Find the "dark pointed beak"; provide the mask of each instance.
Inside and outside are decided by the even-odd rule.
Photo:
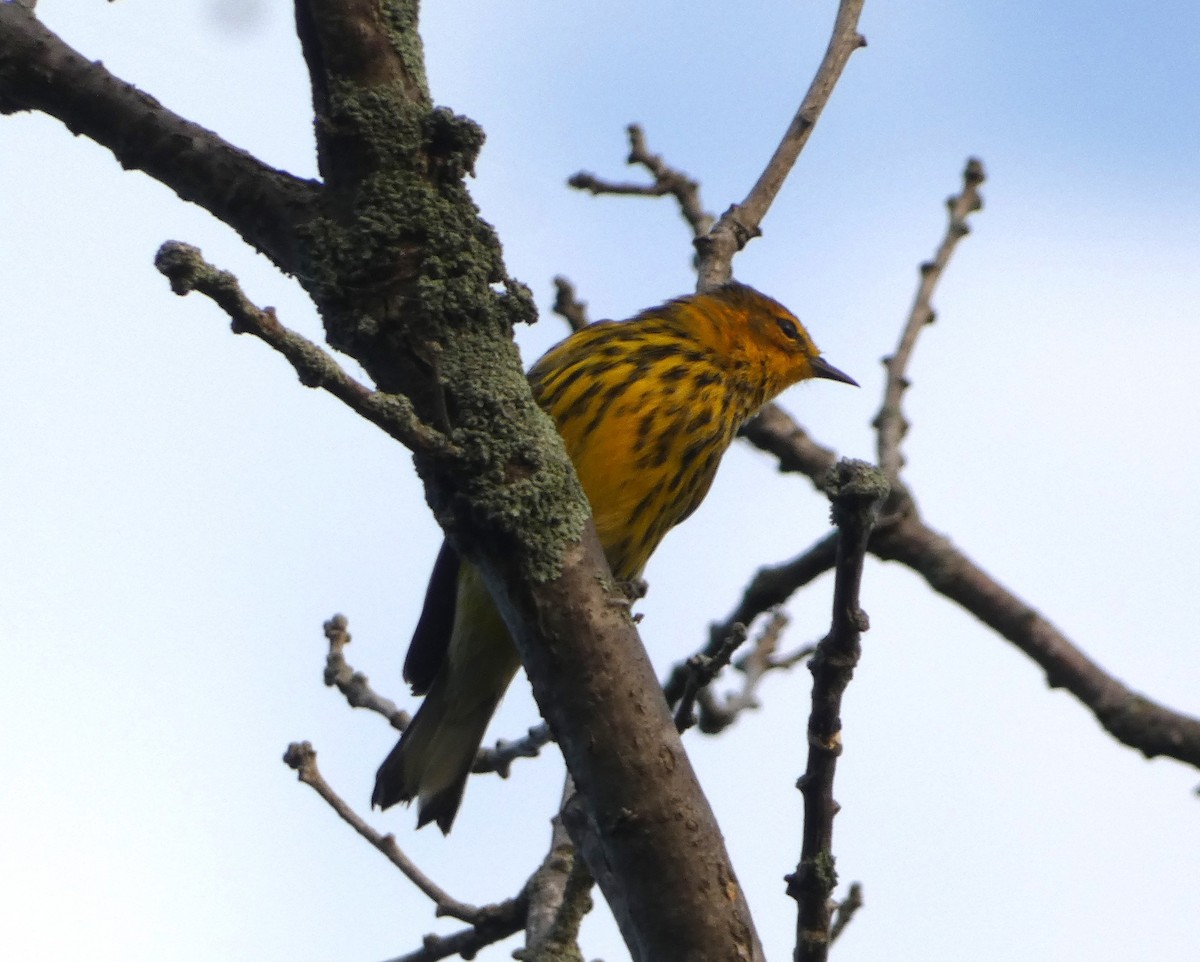
[[[848,375],[830,364],[822,358],[818,356],[809,363],[814,377],[832,380],[846,383],[858,387],[858,382]]]

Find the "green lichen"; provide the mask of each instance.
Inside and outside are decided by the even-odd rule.
[[[418,30],[420,5],[418,0],[384,0],[383,12],[392,44],[410,75],[421,87],[428,99],[428,83],[425,71],[423,44]]]
[[[588,517],[587,504],[551,421],[533,404],[512,339],[513,326],[536,317],[529,290],[506,277],[500,243],[469,195],[463,179],[471,173],[485,137],[477,124],[412,93],[413,77],[424,83],[414,3],[384,3],[390,36],[404,63],[404,77],[368,88],[331,78],[321,125],[324,146],[335,160],[325,211],[302,228],[307,257],[300,278],[322,313],[330,344],[358,359],[383,391],[408,394],[418,415],[436,430],[448,431],[459,455],[451,464],[418,455],[418,466],[429,483],[431,506],[452,528],[468,509],[472,522],[453,532],[468,551],[472,540],[500,549],[537,582],[549,581],[561,571],[561,545],[580,536]]]
[[[553,422],[533,404],[511,341],[478,335],[474,330],[464,330],[454,337],[455,350],[451,352],[454,375],[447,372],[447,382],[456,385],[453,441],[468,453],[468,471],[460,472],[451,499],[463,498],[471,504],[474,527],[483,538],[494,538],[536,582],[546,582],[561,573],[561,544],[579,538],[589,516],[588,506],[563,450]],[[505,345],[504,357],[497,354],[498,343]],[[503,300],[504,295],[493,295],[493,303]],[[434,506],[437,510],[453,507],[449,504]],[[504,411],[505,417],[496,418],[496,410]]]

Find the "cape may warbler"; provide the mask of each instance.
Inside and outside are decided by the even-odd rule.
[[[550,350],[528,373],[535,400],[554,419],[592,507],[595,525],[614,576],[622,582],[636,579],[665,534],[694,511],[708,492],[720,461],[740,426],[768,401],[794,383],[814,377],[856,383],[823,360],[802,324],[782,305],[747,286],[733,283],[707,293],[678,298],[623,322],[602,321],[580,330]],[[471,766],[489,720],[519,666],[518,654],[477,570],[444,544],[434,565],[423,608],[404,666],[404,678],[425,698],[412,722],[378,771],[372,803],[383,807],[419,799],[419,826],[434,820],[447,833],[456,815]]]

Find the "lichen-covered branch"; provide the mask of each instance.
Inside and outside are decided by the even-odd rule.
[[[526,946],[514,953],[514,957],[524,962],[557,962],[564,960],[584,961],[578,945],[579,928],[583,918],[594,907],[591,893],[594,883],[583,858],[579,856],[559,815],[552,820],[552,840],[546,858],[524,887],[523,894],[528,904],[526,924]],[[569,775],[564,790],[564,804],[576,792]]]
[[[112,75],[100,62],[85,57],[44,26],[30,11],[14,3],[0,3],[0,113],[38,111],[59,119],[73,134],[85,136],[109,150],[125,169],[142,170],[171,189],[184,200],[203,207],[232,228],[285,272],[295,273],[301,261],[295,227],[312,215],[320,186],[272,168],[208,130],[171,112],[154,98]]]

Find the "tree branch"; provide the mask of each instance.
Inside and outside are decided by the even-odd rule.
[[[569,186],[594,194],[625,195],[656,197],[672,195],[678,203],[680,212],[691,229],[694,237],[703,236],[712,226],[715,217],[703,209],[699,195],[699,184],[685,173],[668,165],[661,156],[650,152],[647,146],[643,129],[636,123],[626,127],[631,149],[626,163],[641,165],[653,175],[653,182],[649,184],[621,183],[604,180],[591,173],[580,171],[568,179]]]
[[[402,710],[393,702],[374,691],[366,675],[354,670],[345,659],[344,650],[351,640],[346,617],[336,613],[323,626],[325,636],[329,644],[324,675],[325,686],[338,688],[352,707],[369,709],[385,717],[395,730],[404,731],[412,718],[407,711]]]
[[[799,473],[807,476],[818,490],[823,490],[823,484],[837,460],[837,452],[816,442],[777,404],[772,403],[763,407],[757,416],[745,424],[738,435],[756,447],[773,455],[779,461],[778,470],[783,473]]]
[[[236,231],[286,273],[297,273],[301,260],[294,227],[313,215],[319,193],[319,186],[268,166],[208,130],[171,112],[155,99],[109,73],[101,63],[87,60],[18,4],[0,2],[0,113],[40,111],[61,121],[73,134],[85,136],[109,150],[125,169],[141,170],[171,189],[183,200],[200,205]]]
[[[487,925],[475,926],[447,936],[433,934],[425,935],[421,949],[387,960],[387,962],[433,962],[456,955],[466,959],[474,959],[479,950],[502,940],[520,931],[523,924],[522,906],[514,904],[503,916],[498,916]]]
[[[859,909],[863,907],[864,903],[861,883],[853,882],[850,886],[846,897],[837,905],[830,931],[830,943],[835,942],[845,929]]]
[[[933,323],[935,316],[931,303],[933,293],[957,244],[971,230],[966,222],[968,216],[982,208],[982,199],[977,189],[985,180],[984,168],[979,160],[970,157],[963,172],[963,187],[961,192],[947,199],[948,217],[947,231],[933,259],[920,265],[920,282],[895,354],[883,359],[887,374],[883,404],[873,424],[878,432],[878,463],[888,480],[896,482],[904,462],[899,444],[910,426],[901,409],[902,398],[910,383],[906,376],[909,361],[919,333],[924,326]]]
[[[722,642],[712,654],[702,653],[694,655],[681,665],[683,682],[679,702],[674,715],[676,727],[681,733],[697,723],[694,708],[697,695],[708,686],[731,660],[734,653],[747,639],[747,630],[744,624],[736,623],[731,629]]]
[[[699,719],[700,731],[708,735],[718,734],[733,724],[744,710],[759,708],[756,690],[769,672],[789,669],[812,656],[816,645],[806,645],[783,657],[776,657],[777,648],[788,619],[782,612],[776,611],[761,631],[748,652],[734,662],[734,666],[743,677],[740,689],[718,699],[711,684],[699,692],[697,699],[700,708]]]
[[[804,824],[801,857],[795,873],[788,877],[788,892],[798,903],[796,962],[824,962],[833,930],[829,900],[837,880],[832,845],[833,818],[839,808],[833,798],[833,782],[837,759],[841,752],[841,698],[860,656],[860,634],[868,628],[867,618],[859,604],[862,570],[868,542],[880,508],[888,492],[888,483],[880,472],[861,461],[840,461],[830,482],[833,519],[839,530],[831,632],[821,641],[809,665],[813,675],[812,708],[808,724],[808,765],[799,785],[804,801]]]
[[[587,326],[589,322],[587,315],[587,304],[577,298],[575,288],[569,279],[561,275],[554,277],[556,296],[551,309],[566,321],[572,331],[577,331]]]
[[[353,829],[386,857],[421,891],[436,904],[436,915],[453,917],[474,925],[487,915],[487,911],[455,899],[429,879],[400,849],[392,835],[381,835],[364,822],[344,800],[339,797],[322,777],[316,765],[316,751],[308,741],[290,744],[283,757],[284,762],[297,773],[299,780],[313,788],[337,813]]]
[[[196,291],[210,298],[230,316],[234,333],[255,335],[283,355],[293,366],[302,384],[312,388],[322,388],[411,450],[445,458],[458,458],[462,451],[443,435],[418,419],[408,398],[402,395],[373,391],[353,378],[321,347],[281,325],[272,308],[261,309],[248,300],[234,274],[219,270],[205,260],[198,248],[171,240],[160,247],[154,265],[169,279],[173,292],[181,296]]]
[[[578,945],[579,928],[583,918],[593,907],[591,891],[595,883],[570,838],[560,813],[552,821],[552,837],[550,849],[543,863],[526,884],[524,893],[528,901],[528,911],[526,923],[526,947],[514,953],[514,957],[525,962],[560,962],[564,960],[583,961]],[[563,805],[576,793],[569,775],[564,786]]]
[[[707,290],[728,282],[732,275],[732,258],[752,238],[759,235],[761,223],[807,141],[852,53],[867,43],[856,30],[864,0],[841,0],[826,53],[807,92],[780,143],[757,181],[741,204],[731,206],[708,233],[697,238],[699,290]]]
[[[923,576],[934,590],[960,605],[1020,649],[1044,670],[1049,687],[1066,689],[1088,708],[1113,737],[1149,758],[1166,755],[1200,769],[1200,719],[1176,712],[1127,687],[1095,663],[1046,618],[983,571],[946,538],[927,527],[914,510],[901,518],[891,518],[875,532],[870,550],[882,559],[899,561]]]
[[[1099,667],[1071,641],[1026,602],[1004,588],[957,547],[925,524],[907,490],[898,484],[889,497],[887,520],[874,531],[868,550],[881,559],[901,562],[923,576],[934,590],[953,601],[1013,643],[1046,672],[1049,686],[1065,688],[1077,697],[1116,739],[1150,757],[1167,756],[1200,769],[1200,719],[1167,708],[1132,690]],[[815,471],[828,451],[813,442],[782,409],[773,406],[768,419],[758,419],[754,430],[743,433],[753,444],[779,457],[781,471],[801,472],[821,486]]]
[[[735,622],[750,625],[760,615],[786,602],[793,593],[835,566],[838,536],[835,531],[821,539],[800,555],[790,561],[774,566],[766,566],[758,570],[745,590],[739,604],[724,622],[710,629],[710,647],[716,638],[725,636]]]

